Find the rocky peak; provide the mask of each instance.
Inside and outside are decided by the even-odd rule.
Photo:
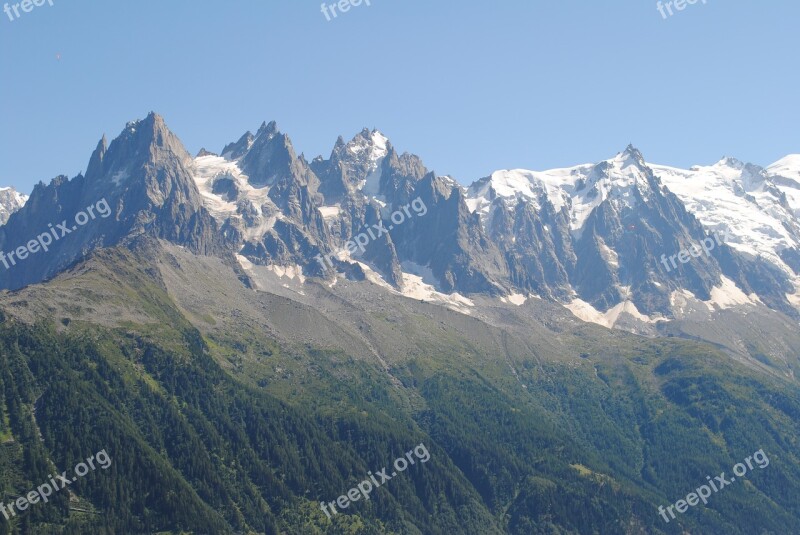
[[[254,138],[253,134],[249,131],[247,131],[240,137],[238,141],[230,143],[223,148],[221,154],[223,157],[229,160],[236,160],[243,156],[248,151],[252,145]]]

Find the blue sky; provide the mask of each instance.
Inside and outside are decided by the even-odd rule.
[[[800,3],[792,0],[701,0],[664,20],[652,0],[373,0],[327,22],[318,0],[106,0],[53,0],[11,21],[0,12],[0,186],[11,185],[27,194],[36,182],[83,171],[101,134],[114,138],[129,120],[143,118],[151,109],[161,114],[193,154],[203,146],[213,151],[273,118],[308,158],[329,153],[338,134],[349,138],[365,126],[382,130],[398,150],[418,153],[430,168],[466,183],[501,168],[547,169],[606,159],[633,142],[649,161],[679,166],[711,163],[726,155],[763,165],[800,150],[798,67]]]

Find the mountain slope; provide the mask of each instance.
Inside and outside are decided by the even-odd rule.
[[[800,484],[796,454],[789,445],[799,438],[800,391],[793,384],[748,370],[702,344],[643,339],[562,319],[547,302],[502,306],[484,318],[474,318],[390,294],[369,282],[340,281],[334,287],[302,285],[305,295],[267,268],[261,279],[282,292],[248,290],[230,265],[166,243],[140,239],[125,249],[102,251],[54,280],[2,298],[5,323],[1,330],[5,402],[13,442],[4,447],[17,476],[2,480],[8,496],[16,496],[46,475],[34,467],[47,463],[65,467],[85,450],[109,449],[117,470],[96,474],[74,490],[84,506],[104,511],[104,525],[91,524],[97,533],[149,530],[204,532],[204,525],[216,525],[215,532],[338,533],[345,521],[359,533],[534,532],[672,533],[678,528],[706,533],[750,533],[756,527],[778,532],[800,528],[800,513],[795,506]],[[769,453],[770,468],[751,474],[748,485],[727,491],[704,508],[667,526],[655,510],[685,492],[687,483],[725,469],[759,447]],[[432,461],[388,483],[371,502],[329,523],[317,502],[333,498],[420,441],[428,445]],[[140,485],[174,490],[172,497],[145,501]],[[65,510],[48,521],[78,526],[87,518]],[[58,329],[25,325],[36,317],[58,323]],[[19,456],[32,447],[38,452],[29,463]],[[79,439],[92,427],[93,442]],[[107,488],[113,482],[126,482],[114,492]],[[37,429],[46,439],[35,447]],[[676,452],[673,440],[686,445]]]

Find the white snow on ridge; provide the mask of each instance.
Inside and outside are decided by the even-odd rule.
[[[218,221],[223,221],[231,217],[241,220],[243,225],[245,240],[260,239],[267,231],[273,227],[276,221],[281,215],[268,196],[270,188],[266,187],[256,188],[250,185],[248,178],[240,169],[235,161],[231,161],[219,156],[210,155],[194,158],[194,179],[203,198],[204,205]],[[234,200],[227,200],[223,196],[213,192],[214,181],[218,179],[228,179],[233,182],[238,193],[238,198]],[[250,209],[258,215],[254,222],[247,223],[239,212],[239,208],[243,201],[249,203]],[[274,208],[267,213],[263,211],[264,206],[270,206]]]
[[[738,251],[756,256],[760,255],[793,276],[791,269],[782,261],[777,252],[787,247],[796,247],[800,245],[785,226],[800,228],[794,215],[782,207],[774,191],[765,181],[765,175],[756,174],[734,159],[726,158],[711,166],[696,166],[688,170],[659,165],[648,164],[669,190],[679,197],[690,212],[694,214],[709,231],[718,232],[727,244]]]
[[[29,198],[29,196],[20,193],[11,187],[0,187],[0,193],[5,192],[9,192],[9,195],[11,195],[15,203],[20,207],[24,206]]]
[[[379,190],[380,180],[382,173],[382,161],[388,154],[389,139],[377,130],[373,130],[366,139],[360,134],[348,143],[346,147],[347,151],[356,156],[367,166],[367,175],[365,179],[357,186],[366,196],[376,196]]]
[[[792,179],[800,183],[800,154],[791,154],[781,159],[767,167],[766,170],[770,176],[780,176]]]
[[[800,154],[794,154],[785,157],[766,168],[766,172],[775,182],[777,187],[786,195],[788,203],[794,212],[795,216],[800,217]]]
[[[21,194],[11,187],[2,187],[0,190],[0,225],[5,224],[11,215],[23,207],[29,198],[29,196]]]
[[[359,155],[366,150],[369,149],[367,156],[368,160],[374,163],[385,157],[388,153],[387,147],[389,139],[377,130],[372,130],[366,143],[357,141],[358,136],[347,145],[347,150],[355,155]]]
[[[388,154],[388,150],[387,146],[389,142],[388,138],[378,131],[376,129],[371,135],[371,139],[373,143],[373,147],[369,157],[371,162],[377,163],[378,161],[382,159]]]
[[[761,256],[790,272],[776,252],[788,247],[800,247],[798,241],[785,226],[794,227],[800,233],[800,154],[790,155],[767,167],[763,173],[756,166],[748,166],[732,158],[726,158],[710,166],[695,166],[688,170],[656,164],[646,164],[670,191],[674,193],[710,232],[728,232],[728,245],[742,252]],[[588,164],[545,171],[501,170],[471,185],[466,192],[469,211],[480,213],[488,222],[492,202],[498,197],[511,207],[524,200],[532,203],[535,209],[541,209],[540,200],[546,198],[558,210],[567,207],[570,217],[570,229],[578,235],[592,211],[606,199],[630,205],[633,187],[647,198],[646,172],[632,151],[627,150],[600,165]],[[791,210],[783,208],[776,188],[785,195]]]
[[[544,171],[532,171],[520,169],[497,171],[485,179],[475,183],[468,189],[467,202],[469,210],[488,217],[492,201],[498,197],[503,198],[508,205],[515,206],[521,199],[532,203],[535,209],[541,209],[540,200],[547,199],[557,212],[565,208],[569,211],[571,231],[578,235],[593,210],[604,201],[610,198],[619,205],[633,206],[634,200],[633,190],[637,189],[643,197],[647,199],[648,188],[645,171],[631,151],[627,150],[601,163],[605,165],[587,164]]]
[[[520,169],[495,171],[486,181],[475,184],[468,189],[468,207],[472,212],[479,211],[483,216],[488,213],[492,200],[496,197],[505,198],[512,207],[521,199],[532,201],[536,209],[540,209],[539,201],[542,197],[547,198],[557,212],[568,203],[568,195],[565,186],[572,185],[581,177],[584,168],[591,169],[590,165],[539,172]]]

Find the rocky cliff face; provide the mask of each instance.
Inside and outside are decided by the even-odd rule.
[[[39,241],[38,251],[17,256],[18,262],[7,269],[0,269],[0,287],[14,289],[46,279],[80,259],[97,247],[114,245],[142,234],[146,234],[181,244],[200,254],[226,254],[227,246],[216,222],[206,209],[191,174],[192,160],[177,137],[168,130],[162,118],[152,113],[146,119],[130,123],[109,147],[103,137],[89,160],[86,174],[69,179],[65,176],[56,177],[47,185],[40,183],[34,188],[28,203],[5,225],[0,228],[0,250],[8,253],[29,245],[33,239]],[[49,232],[53,237],[45,252],[42,246]]]

